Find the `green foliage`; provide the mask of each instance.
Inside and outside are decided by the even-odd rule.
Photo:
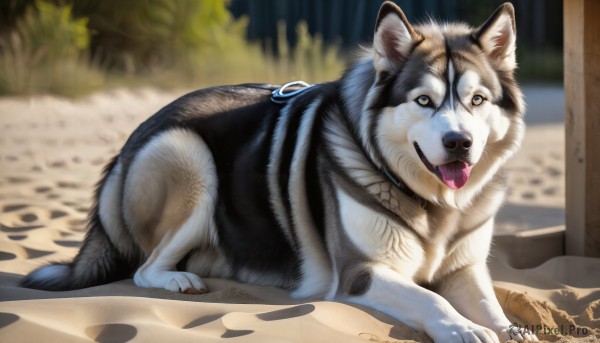
[[[94,34],[93,38],[94,52],[100,55],[101,60],[109,66],[137,76],[150,79],[153,83],[169,87],[178,84],[203,84],[260,81],[279,82],[288,81],[290,77],[304,77],[314,80],[322,80],[328,76],[335,77],[332,72],[341,72],[342,64],[337,58],[335,49],[328,49],[324,55],[322,38],[311,38],[305,24],[299,24],[300,42],[293,50],[285,40],[285,32],[279,32],[279,36],[283,41],[279,46],[295,51],[293,55],[284,55],[279,59],[273,58],[272,54],[264,53],[258,44],[245,41],[248,18],[234,19],[227,9],[227,0],[178,0],[106,0],[101,2],[95,1],[79,1],[75,3],[75,12],[89,17],[89,25]],[[337,68],[332,65],[337,63]]]
[[[0,38],[0,94],[12,93],[22,94],[48,92],[69,95],[75,95],[83,88],[98,87],[102,82],[102,74],[89,64],[87,54],[90,36],[87,28],[85,19],[72,19],[70,6],[56,6],[48,2],[37,0],[34,8],[29,8],[24,16],[17,22],[15,31]]]
[[[93,33],[93,49],[108,66],[136,73],[171,67],[179,61],[182,55],[197,52],[206,48],[228,43],[233,40],[243,43],[246,25],[243,21],[234,21],[226,8],[224,0],[181,0],[177,1],[167,0],[83,0],[74,2],[75,14],[89,18],[89,27]]]
[[[30,8],[18,22],[14,31],[0,40],[0,94],[49,93],[72,95],[110,85],[151,85],[164,88],[179,87],[199,87],[219,83],[263,82],[284,83],[296,78],[316,82],[338,77],[344,64],[337,56],[337,47],[326,49],[320,36],[311,37],[305,23],[298,24],[297,32],[299,37],[297,46],[291,48],[285,38],[285,29],[281,25],[279,32],[280,47],[279,58],[263,51],[259,44],[246,41],[247,18],[234,19],[227,9],[227,0],[103,0],[71,0],[73,5],[54,5],[48,0],[37,0],[34,8]],[[101,73],[97,65],[102,65],[105,70]],[[91,62],[90,55],[96,63]]]
[[[89,40],[90,36],[87,27],[87,19],[73,19],[71,13],[71,8],[69,5],[58,7],[52,4],[40,0],[35,3],[39,15],[32,15],[30,10],[28,15],[24,17],[22,21],[17,24],[17,29],[23,36],[28,38],[31,49],[38,50],[44,48],[50,50],[46,53],[51,56],[66,57],[76,55],[86,50],[89,46]]]

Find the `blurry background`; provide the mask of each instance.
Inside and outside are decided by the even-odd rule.
[[[268,0],[232,0],[230,8],[235,17],[247,15],[249,19],[247,37],[251,40],[260,40],[265,48],[277,51],[277,41],[274,36],[278,23],[282,20],[286,23],[287,31],[286,39],[293,45],[298,40],[293,28],[299,23],[306,22],[310,35],[321,35],[326,44],[340,44],[343,51],[355,49],[358,43],[371,42],[377,13],[382,1],[356,0],[306,0],[290,1]],[[515,7],[517,19],[518,45],[520,70],[519,74],[520,80],[560,82],[562,78],[562,0],[528,0],[526,1],[511,1]],[[475,26],[482,24],[504,0],[403,0],[395,1],[402,9],[411,23],[421,23],[433,19],[441,21],[463,21]]]
[[[247,82],[266,82],[281,83],[294,79],[316,82],[337,79],[359,44],[368,45],[372,38],[374,23],[381,2],[370,0],[230,0],[2,0],[0,4],[0,94],[33,94],[46,93],[75,96],[114,86],[152,86],[162,88],[195,88],[208,85]],[[526,82],[561,83],[562,76],[562,0],[513,1],[517,15],[519,79]],[[452,0],[433,0],[413,1],[397,1],[412,22],[423,22],[432,18],[446,21],[461,20],[475,25],[482,23],[502,1]]]
[[[106,119],[104,130],[98,130],[104,145],[106,136],[113,137],[117,119],[124,120],[124,108],[130,108],[136,114],[128,125],[122,124],[114,146],[120,146],[132,128],[158,108],[188,90],[212,85],[252,82],[267,82],[279,84],[298,79],[313,83],[339,78],[345,67],[356,55],[357,46],[370,44],[377,12],[382,1],[370,0],[35,0],[0,0],[0,97],[0,118],[6,122],[0,129],[0,148],[7,150],[2,164],[18,159],[11,151],[35,140],[24,141],[20,132],[10,132],[21,125],[28,134],[39,123],[16,124],[28,112],[48,112],[50,107],[60,114],[70,108],[57,97],[22,98],[18,96],[41,94],[75,97],[101,91],[76,103],[82,107],[87,99],[104,99],[105,104],[86,110],[88,121],[98,112]],[[517,18],[518,47],[517,52],[519,68],[516,74],[526,96],[528,133],[523,148],[509,164],[511,178],[507,202],[497,218],[497,230],[501,233],[564,225],[564,105],[562,48],[563,44],[562,0],[513,0]],[[397,0],[411,22],[417,23],[435,19],[445,21],[463,20],[477,27],[503,2],[499,0]],[[14,142],[5,137],[10,133],[15,135]],[[31,105],[48,100],[45,106]],[[40,114],[35,120],[51,118]],[[22,101],[24,107],[13,107]]]

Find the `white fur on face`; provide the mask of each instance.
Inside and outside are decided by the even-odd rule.
[[[488,89],[483,90],[478,74],[472,73],[457,75],[453,64],[450,60],[448,67],[448,83],[446,84],[440,79],[432,75],[428,75],[422,79],[422,88],[429,90],[428,94],[435,94],[435,98],[430,96],[434,102],[436,109],[423,109],[431,114],[430,118],[424,118],[413,126],[409,131],[409,141],[417,143],[428,160],[435,166],[450,162],[442,142],[443,136],[450,132],[464,132],[470,134],[473,139],[473,144],[470,150],[470,163],[475,164],[480,158],[486,144],[489,131],[488,125],[480,122],[478,111],[486,102],[479,106],[472,106],[472,97],[477,94],[488,98],[492,97]],[[449,99],[441,108],[439,107],[444,98]],[[438,95],[440,88],[444,89],[442,96]],[[470,109],[474,113],[469,113],[465,106]],[[456,84],[456,91],[452,88]],[[458,82],[454,82],[458,76]]]
[[[482,105],[473,108],[473,114],[484,122],[486,127],[488,127],[490,131],[487,139],[488,143],[501,140],[506,134],[509,128],[510,122],[508,116],[503,113],[500,107],[493,104],[489,101],[485,101]],[[481,95],[486,99],[491,100],[493,96],[490,90],[482,85],[480,76],[474,70],[467,70],[461,76],[457,84],[457,91],[461,99],[471,100],[475,94]]]
[[[484,86],[478,73],[472,70],[468,70],[460,74],[455,72],[454,65],[449,63],[449,83],[432,74],[423,75],[419,86],[407,94],[407,102],[383,111],[378,126],[378,140],[384,156],[388,156],[390,167],[419,194],[434,202],[442,202],[459,206],[463,199],[467,199],[496,171],[497,167],[485,163],[478,168],[478,163],[481,159],[486,146],[505,138],[511,128],[511,121],[501,108],[490,101],[493,97],[491,90]],[[473,137],[473,143],[470,149],[470,161],[474,166],[473,172],[467,185],[458,191],[450,190],[438,180],[437,176],[430,172],[420,159],[413,145],[416,142],[430,163],[436,166],[450,162],[441,138],[450,131],[468,132]],[[433,103],[433,107],[421,107],[415,100],[421,95],[427,95]],[[478,106],[471,104],[475,95],[482,95],[486,100]],[[456,89],[452,91],[453,97],[448,94],[450,90],[448,84],[455,85]]]

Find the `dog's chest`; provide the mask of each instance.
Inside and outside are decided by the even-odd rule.
[[[344,192],[338,194],[340,217],[344,233],[357,249],[365,255],[368,259],[385,263],[406,276],[424,282],[430,282],[443,264],[449,252],[450,243],[462,234],[459,226],[460,216],[458,212],[437,209],[431,212],[422,211],[418,216],[409,219],[414,222],[418,221],[428,228],[427,232],[417,232],[405,224],[393,219],[389,215],[366,206]]]

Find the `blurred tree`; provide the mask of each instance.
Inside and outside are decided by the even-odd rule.
[[[274,59],[269,51],[261,50],[260,45],[246,40],[247,20],[244,16],[236,19],[229,13],[227,0],[103,0],[38,0],[33,3],[29,0],[8,0],[11,6],[6,6],[13,16],[18,16],[0,37],[0,93],[29,93],[48,92],[70,95],[97,88],[97,84],[151,84],[161,87],[174,87],[255,81],[283,83],[299,77],[310,82],[329,80],[340,75],[344,63],[338,58],[337,46],[325,47],[321,35],[310,35],[305,24],[297,24],[298,45],[293,47],[287,41],[285,28],[277,38],[281,51],[286,51],[286,59]],[[23,11],[23,4],[31,5]]]
[[[102,82],[102,74],[90,65],[89,58],[87,54],[90,42],[90,34],[87,27],[87,18],[76,19],[72,17],[72,7],[68,5],[54,5],[53,1],[36,0],[15,22],[13,30],[3,32],[0,38],[0,93],[24,93],[47,92],[73,95],[79,92],[83,84],[88,89],[95,87]]]
[[[33,14],[34,8],[29,8],[30,15],[24,16],[17,24],[17,30],[23,39],[27,39],[27,43],[33,51],[42,51],[46,58],[62,58],[79,55],[89,47],[90,39],[86,18],[72,19],[72,7],[67,5],[58,7],[49,2],[38,0],[34,2],[37,10],[37,15]]]
[[[177,1],[165,0],[80,0],[73,2],[74,10],[77,15],[90,18],[88,26],[92,33],[92,53],[102,64],[130,72],[149,70],[171,66],[181,62],[177,57],[209,47],[221,46],[236,41],[244,41],[247,21],[243,18],[236,20],[228,13],[226,0],[181,0]]]

